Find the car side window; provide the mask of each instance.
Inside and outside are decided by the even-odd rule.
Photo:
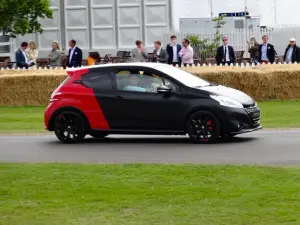
[[[107,71],[101,71],[103,72],[97,71],[92,71],[86,74],[87,75],[82,76],[82,80],[83,84],[90,88],[97,89],[111,90],[112,88],[112,81],[111,72]]]
[[[151,71],[135,70],[131,70],[128,72],[124,73],[124,71],[120,71],[116,73],[116,78],[117,86],[118,90],[129,91],[144,92],[153,93],[157,93],[157,87],[162,86],[164,81],[162,77],[152,73]]]
[[[118,90],[124,90],[124,87],[127,85],[128,81],[127,81],[129,76],[131,72],[127,70],[121,70],[119,71],[115,74],[115,75],[117,87]]]
[[[146,92],[155,93],[157,93],[157,89],[158,87],[163,85],[163,78],[160,76],[151,72],[152,71],[145,71],[143,75],[141,84],[146,88]]]
[[[170,88],[170,90],[171,88],[173,92],[178,92],[179,90],[179,86],[178,85],[173,83],[173,82],[166,78],[164,78],[164,85]]]

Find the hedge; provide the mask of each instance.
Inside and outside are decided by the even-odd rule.
[[[241,90],[251,96],[257,101],[270,100],[283,100],[300,99],[300,65],[261,65],[261,66],[245,68],[237,67],[203,67],[185,68],[184,70],[188,71],[209,81]],[[66,77],[66,70],[51,70],[43,69],[41,70],[2,70],[0,73],[0,106],[44,106],[48,104],[50,96],[53,91]]]

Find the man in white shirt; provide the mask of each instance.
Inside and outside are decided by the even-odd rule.
[[[20,48],[17,50],[16,55],[16,66],[19,68],[24,68],[28,69],[27,68],[32,66],[35,65],[35,64],[29,61],[27,55],[25,51],[27,49],[28,45],[28,43],[26,42],[22,42]]]
[[[167,45],[166,49],[168,56],[168,64],[171,65],[176,66],[177,64],[180,68],[181,66],[182,59],[179,55],[180,50],[181,52],[182,46],[179,44],[177,44],[177,37],[174,35],[172,35],[170,39],[171,39],[171,43]]]
[[[74,40],[70,40],[69,43],[70,48],[69,51],[67,65],[69,67],[80,67],[82,64],[82,50],[78,47],[76,45],[76,41]]]
[[[228,38],[226,37],[222,37],[223,45],[218,48],[217,51],[216,60],[218,65],[222,64],[223,65],[228,65],[233,64],[236,62],[236,58],[235,53],[233,47],[228,44]]]

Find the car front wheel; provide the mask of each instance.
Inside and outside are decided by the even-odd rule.
[[[186,126],[186,130],[190,138],[193,142],[197,144],[202,143],[211,143],[215,142],[219,139],[220,135],[220,123],[218,119],[211,113],[207,111],[196,111],[188,118]]]
[[[54,132],[56,136],[61,142],[66,143],[76,143],[80,142],[84,139],[86,134],[84,121],[82,117],[78,114],[70,111],[71,112],[63,112],[56,116],[55,120],[54,121]]]

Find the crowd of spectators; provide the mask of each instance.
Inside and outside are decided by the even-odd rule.
[[[130,61],[135,62],[149,62],[166,63],[175,66],[191,66],[194,61],[194,50],[188,39],[183,39],[181,45],[177,41],[177,37],[173,34],[170,38],[170,42],[164,50],[161,41],[155,41],[151,59],[149,59],[149,55],[142,42],[139,40],[135,41],[136,47],[130,51],[131,56]],[[275,48],[269,41],[269,37],[265,34],[262,38],[262,42],[260,45],[254,37],[247,42],[248,46],[248,51],[250,54],[251,62],[255,64],[260,63],[274,63],[276,54],[277,54]],[[16,66],[20,68],[27,68],[36,66],[36,61],[39,54],[35,41],[22,42],[16,53]],[[228,65],[236,63],[236,57],[234,49],[229,43],[228,37],[222,37],[222,45],[218,47],[215,58],[217,65]],[[78,67],[82,66],[83,56],[82,50],[77,45],[75,40],[70,40],[68,53],[66,59],[66,67]],[[283,56],[284,63],[300,63],[300,49],[296,44],[296,38],[291,38]],[[48,55],[48,67],[60,67],[62,54],[58,41],[52,41],[52,49]],[[87,61],[87,65],[95,65],[100,63],[101,58],[98,52],[90,54]]]

